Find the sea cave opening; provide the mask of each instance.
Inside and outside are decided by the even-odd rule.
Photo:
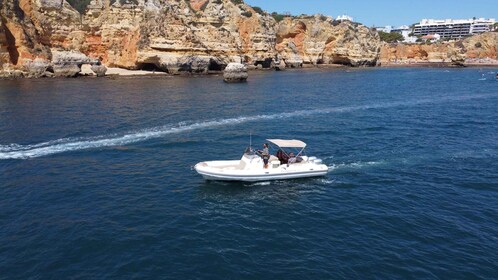
[[[224,67],[216,61],[214,59],[210,59],[208,66],[208,70],[211,71],[222,71]]]
[[[138,71],[139,70],[149,71],[166,72],[155,64],[153,63],[141,63],[137,64],[137,66]]]
[[[9,53],[10,60],[13,65],[17,65],[19,59],[19,55],[20,55],[16,47],[16,40],[11,31],[7,28],[5,24],[3,24],[6,40],[7,45],[7,49]]]

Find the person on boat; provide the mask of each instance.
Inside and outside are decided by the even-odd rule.
[[[260,156],[262,157],[264,164],[264,168],[268,168],[268,163],[270,156],[269,151],[268,144],[264,143],[263,146],[263,150],[259,150]]]
[[[303,158],[301,156],[297,156],[297,158],[292,151],[289,155],[288,163],[299,163],[303,161]]]
[[[293,152],[292,151],[289,155],[288,163],[290,164],[291,163],[296,163],[296,159],[297,160]]]
[[[279,160],[281,165],[282,164],[287,164],[288,162],[288,156],[280,149],[279,149],[276,154],[276,156]]]

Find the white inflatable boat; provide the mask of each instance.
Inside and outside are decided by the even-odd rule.
[[[266,139],[278,147],[278,152],[274,155],[269,156],[268,166],[265,168],[263,157],[249,147],[240,160],[226,160],[201,162],[195,165],[195,170],[207,180],[240,181],[252,182],[274,180],[290,179],[321,176],[327,175],[328,167],[315,157],[304,156],[303,154],[306,144],[299,140]],[[286,153],[290,149],[299,149],[299,151],[294,157],[293,153]]]

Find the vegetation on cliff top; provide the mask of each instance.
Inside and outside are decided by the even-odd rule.
[[[244,11],[246,12],[242,12],[241,15],[242,15],[249,18],[250,17],[252,17],[252,12],[248,11]]]
[[[251,8],[259,14],[262,15],[266,15],[266,13],[267,12],[263,11],[263,9],[257,6],[254,6]]]
[[[281,21],[285,18],[288,17],[293,17],[289,14],[280,14],[276,12],[272,12],[271,15],[275,20],[277,23]]]
[[[394,32],[387,33],[382,31],[379,31],[378,33],[380,37],[381,41],[383,41],[389,43],[393,43],[400,42],[404,40],[404,38],[400,33]]]

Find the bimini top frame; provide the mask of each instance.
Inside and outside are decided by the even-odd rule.
[[[266,140],[270,142],[281,148],[299,148],[303,149],[306,147],[306,143],[300,140],[293,140],[275,139],[268,139]]]
[[[304,150],[307,144],[300,140],[294,140],[296,139],[291,140],[277,139],[267,139],[267,141],[279,147],[282,152],[288,157],[290,157],[290,154],[289,154],[283,149],[288,148],[296,149],[297,155],[296,153],[295,157],[298,157],[302,155]]]

